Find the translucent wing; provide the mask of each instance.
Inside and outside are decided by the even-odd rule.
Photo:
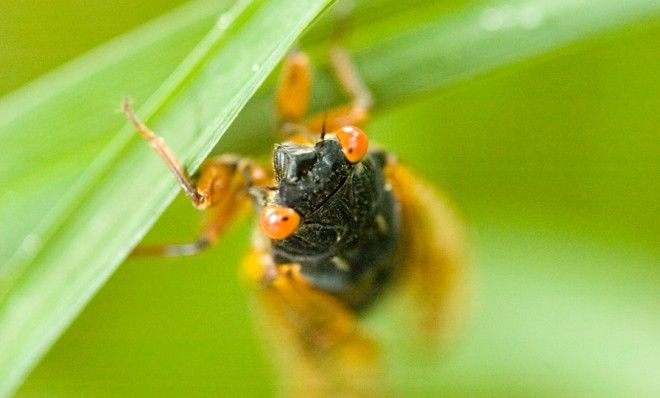
[[[355,314],[338,299],[310,285],[298,271],[296,264],[278,266],[277,274],[268,283],[263,283],[264,270],[268,270],[269,254],[255,250],[247,256],[242,270],[256,286],[256,294],[259,302],[257,308],[261,313],[261,325],[269,346],[268,351],[273,354],[281,375],[281,383],[287,397],[385,397],[380,380],[380,362],[378,348],[375,342],[359,328]]]
[[[387,171],[391,185],[400,203],[402,215],[401,248],[400,253],[403,278],[413,300],[413,305],[417,312],[419,327],[423,338],[433,344],[440,343],[447,339],[467,313],[468,294],[464,242],[464,232],[448,202],[442,195],[404,166],[397,164],[390,164]]]

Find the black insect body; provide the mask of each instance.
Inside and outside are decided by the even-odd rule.
[[[391,190],[386,183],[384,175],[385,157],[383,152],[369,152],[358,164],[351,164],[343,154],[340,143],[333,139],[324,139],[313,146],[293,144],[278,145],[274,153],[274,166],[278,189],[272,200],[275,205],[291,208],[301,215],[301,223],[293,234],[285,239],[272,241],[272,254],[276,264],[286,263],[299,264],[301,273],[315,286],[338,296],[355,309],[360,309],[373,300],[391,278],[395,263],[396,246],[400,229],[400,212]]]

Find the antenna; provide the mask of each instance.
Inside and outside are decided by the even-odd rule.
[[[326,134],[326,126],[328,114],[327,110],[324,115],[322,126],[321,134],[321,138],[322,142],[325,138]]]

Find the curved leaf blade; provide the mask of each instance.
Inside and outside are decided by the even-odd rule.
[[[388,0],[360,3],[355,11],[353,28],[347,35],[346,40],[365,81],[374,93],[377,112],[489,72],[549,54],[560,49],[645,20],[652,20],[660,15],[660,2],[649,0],[612,1],[594,0],[503,0],[485,1],[462,8],[447,9],[445,3],[429,1],[412,7],[404,7]],[[271,111],[272,81],[251,100],[232,127],[222,145],[240,141],[241,146],[253,148],[264,140],[256,140],[253,133],[269,128],[268,120],[256,116]],[[337,89],[327,68],[321,67],[316,74],[315,108],[320,109],[342,101],[343,96]],[[315,43],[306,41],[313,54],[321,54],[314,64],[321,65],[327,60]],[[314,41],[328,32],[329,26],[321,26],[311,35]],[[400,20],[417,22],[406,22],[403,27]]]
[[[123,123],[122,117],[108,117],[121,95],[98,95],[116,90],[119,82],[125,90],[145,96],[166,76],[191,43],[197,42],[223,6],[202,1],[181,12],[188,17],[172,21],[172,30],[159,35],[155,24],[150,31],[152,42],[130,47],[131,37],[122,43],[137,56],[154,57],[148,68],[151,79],[144,78],[139,68],[131,69],[131,56],[119,54],[123,47],[115,46],[114,51],[90,56],[90,63],[105,57],[106,81],[98,76],[71,76],[82,71],[82,67],[67,69],[69,76],[59,75],[54,84],[34,85],[0,105],[0,137],[7,146],[22,149],[3,152],[3,160],[0,164],[0,221],[0,236],[0,376],[3,370],[4,343],[13,325],[7,314],[12,314],[23,326],[38,329],[45,324],[25,324],[21,310],[16,311],[12,304],[28,298],[28,293],[41,300],[48,300],[49,289],[22,290],[41,279],[89,297],[111,271],[76,275],[68,268],[48,269],[53,261],[68,262],[73,258],[47,248],[56,245],[72,248],[82,238],[101,237],[108,246],[123,247],[118,251],[94,252],[93,246],[77,255],[79,259],[102,255],[112,256],[111,262],[118,262],[175,192],[157,160],[152,158],[153,174],[143,173],[140,181],[155,181],[154,191],[163,191],[162,202],[147,204],[141,199],[152,198],[150,189],[137,190],[130,198],[141,205],[116,208],[128,214],[146,213],[148,206],[154,215],[130,221],[131,237],[118,237],[119,232],[99,218],[94,206],[103,204],[104,194],[109,198],[118,197],[111,184],[122,181],[121,174],[129,175],[137,170],[125,165],[148,154],[126,128],[108,148],[107,141]],[[408,13],[410,20],[431,10],[423,23],[384,29],[392,15],[383,11],[379,18],[371,18],[370,12],[397,3],[384,0],[365,3],[356,10],[356,20],[362,21],[350,35],[348,41],[355,50],[358,65],[376,94],[381,107],[394,105],[404,100],[493,69],[539,55],[604,31],[624,26],[632,21],[657,16],[660,5],[653,1],[605,2],[597,0],[521,1],[494,1],[447,13],[432,2]],[[167,101],[168,109],[193,105],[184,118],[194,122],[199,111],[207,119],[212,112],[206,101],[190,99],[180,92],[175,96],[148,103],[143,114],[155,114],[152,126],[165,135],[187,165],[196,166],[222,129],[208,133],[194,123],[173,123],[158,108],[158,101]],[[260,131],[265,125],[263,115],[270,113],[270,101],[264,93],[244,112],[238,125],[242,133]],[[52,145],[57,148],[57,156],[30,152],[33,136],[17,131],[32,132],[46,128],[53,133]],[[331,86],[327,74],[320,73],[323,106],[340,98]],[[175,130],[186,132],[192,129],[208,139],[190,143],[174,134]],[[168,53],[169,59],[161,60],[157,44],[161,39],[182,49]],[[57,320],[50,325],[56,330],[46,340],[50,342],[69,320]],[[31,169],[33,158],[49,160],[48,169]],[[390,83],[410,74],[420,78],[396,87]],[[75,174],[93,159],[95,165],[81,177]],[[241,101],[230,104],[226,115],[236,113]],[[74,114],[70,118],[56,117],[64,108]],[[277,23],[295,18],[295,14],[286,14]],[[43,100],[34,101],[34,93],[46,94]],[[26,214],[26,219],[16,222],[14,214]],[[44,198],[57,201],[60,205],[44,204]],[[249,7],[261,8],[263,2],[251,2]],[[263,64],[255,62],[248,69],[255,65],[259,75]],[[118,69],[129,77],[117,80]],[[76,207],[85,198],[91,198],[82,207]],[[96,101],[86,101],[96,91]],[[61,145],[62,138],[70,140],[69,145]],[[84,225],[84,220],[92,220],[94,224]],[[243,138],[252,139],[255,135],[245,134]],[[84,280],[94,282],[84,287]],[[191,82],[176,82],[185,86]]]
[[[71,321],[91,296],[103,283],[177,192],[178,188],[168,172],[140,138],[129,128],[125,126],[109,145],[102,147],[92,163],[67,194],[68,198],[47,226],[44,238],[37,239],[32,255],[9,265],[9,272],[4,273],[0,309],[0,395],[10,393],[66,325]],[[274,67],[300,33],[328,4],[329,0],[314,0],[293,3],[283,0],[241,1],[220,17],[219,21],[147,103],[141,113],[150,124],[165,137],[187,166],[195,168],[211,149],[249,98]],[[120,121],[122,116],[109,114]],[[117,217],[124,214],[131,218]]]

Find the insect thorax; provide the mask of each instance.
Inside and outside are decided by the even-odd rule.
[[[296,263],[301,265],[301,272],[317,287],[338,296],[353,308],[364,308],[388,284],[393,272],[397,239],[399,234],[399,211],[395,200],[386,183],[383,173],[385,154],[378,152],[369,153],[358,165],[351,165],[335,156],[333,144],[328,143],[325,148],[317,146],[314,151],[323,160],[308,164],[309,170],[292,180],[281,177],[278,201],[301,212],[304,221],[293,236],[279,241],[272,241],[272,253],[276,264]]]

